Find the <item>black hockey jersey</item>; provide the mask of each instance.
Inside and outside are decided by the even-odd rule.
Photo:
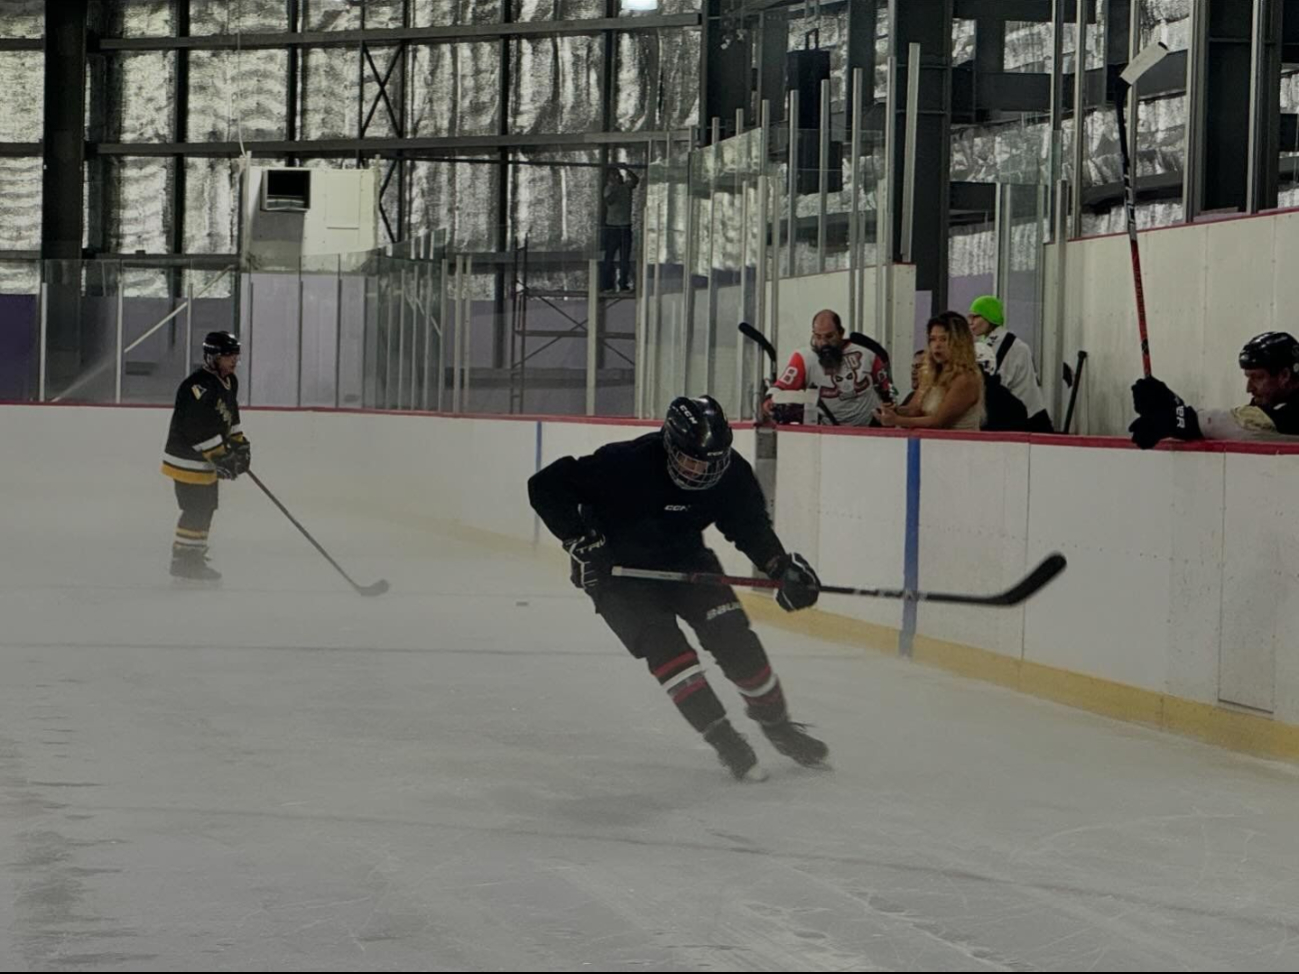
[[[1296,405],[1295,400],[1287,400],[1271,406],[1261,407],[1271,421],[1276,432],[1283,435],[1299,435],[1299,405]]]
[[[1208,439],[1270,439],[1279,436],[1299,436],[1299,400],[1291,399],[1268,405],[1253,403],[1228,410],[1207,410],[1197,416],[1202,436]]]
[[[562,457],[532,476],[528,483],[530,502],[550,531],[563,541],[594,528],[604,534],[615,562],[632,567],[666,569],[691,566],[705,549],[702,532],[712,524],[760,568],[785,552],[773,529],[761,489],[748,462],[735,452],[721,481],[711,489],[690,491],[680,488],[671,479],[661,431],[632,440],[610,444],[583,458]]]
[[[222,455],[227,449],[227,440],[238,441],[243,439],[238,406],[238,381],[233,374],[224,379],[206,368],[200,368],[183,381],[178,389],[162,463],[162,472],[175,480],[192,484],[210,484],[216,482],[217,474],[211,458]]]

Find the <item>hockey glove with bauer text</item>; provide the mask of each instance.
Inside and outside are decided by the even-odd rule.
[[[589,592],[595,589],[612,575],[612,559],[606,539],[602,534],[593,530],[581,536],[564,541],[563,546],[570,556],[571,566],[571,579],[574,585]]]
[[[803,556],[797,553],[787,553],[773,560],[767,571],[769,577],[781,583],[777,593],[777,602],[787,613],[810,607],[818,601],[821,582],[812,567]]]
[[[1133,440],[1141,449],[1151,449],[1162,439],[1170,437],[1186,440],[1201,439],[1202,435],[1195,410],[1187,405],[1161,381],[1152,377],[1144,377],[1132,385],[1133,406],[1139,417],[1128,426]]]

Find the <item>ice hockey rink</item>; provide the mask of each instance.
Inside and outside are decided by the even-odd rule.
[[[133,497],[108,497],[87,478],[14,497],[24,480],[10,473],[0,564],[0,862],[0,965],[7,969],[138,970],[1290,970],[1299,965],[1299,776],[1296,769],[1103,718],[872,652],[761,627],[798,719],[810,721],[831,745],[833,772],[805,771],[758,743],[772,778],[763,784],[734,783],[639,666],[612,640],[555,557],[373,516],[297,504],[296,512],[361,583],[386,576],[393,589],[379,599],[358,598],[246,479],[226,487],[214,527],[213,561],[227,576],[219,591],[174,589],[165,571],[174,510],[167,481],[148,470]],[[734,689],[714,681],[734,713]]]

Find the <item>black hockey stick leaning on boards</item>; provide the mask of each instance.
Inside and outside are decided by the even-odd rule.
[[[765,336],[753,326],[747,322],[741,322],[738,326],[738,330],[747,338],[757,344],[769,357],[771,361],[771,381],[775,382],[777,365],[777,353],[775,348]]]
[[[1148,46],[1137,54],[1121,73],[1115,94],[1125,206],[1126,227],[1129,240],[1144,377],[1152,376],[1143,285],[1136,224],[1134,176],[1132,172],[1125,112],[1125,104],[1129,90],[1143,74],[1165,57],[1168,51],[1162,41]]]
[[[1065,380],[1071,387],[1070,395],[1064,422],[1061,432],[1066,434],[1070,432],[1076,401],[1081,384],[1084,369],[1088,353],[1084,350],[1079,350],[1075,367],[1070,374],[1068,363],[1064,363]]]
[[[922,590],[847,587],[822,585],[819,591],[824,594],[852,595],[910,601],[992,606],[1015,606],[1032,597],[1065,569],[1067,561],[1061,553],[1051,553],[1035,569],[1007,591],[990,595],[930,592]],[[778,589],[782,583],[774,580],[718,574],[645,570],[617,566],[612,569],[613,576],[640,579],[770,589]]]
[[[275,496],[250,469],[247,474],[253,481],[316,549],[348,582],[361,596],[378,596],[388,591],[389,583],[383,578],[370,585],[363,586],[354,581]]]

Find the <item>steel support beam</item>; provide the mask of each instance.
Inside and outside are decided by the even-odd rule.
[[[45,103],[43,150],[44,158],[42,224],[42,252],[44,257],[56,259],[78,259],[82,254],[84,197],[82,168],[85,160],[85,97],[88,0],[46,0],[44,79]]]
[[[787,13],[782,10],[771,10],[763,13],[759,19],[759,52],[757,105],[761,106],[765,102],[769,103],[772,112],[771,123],[776,124],[784,120],[786,97],[786,61],[789,20]]]
[[[1249,212],[1276,206],[1280,128],[1279,79],[1281,43],[1281,6],[1273,0],[1258,0],[1260,17],[1255,21],[1255,3],[1238,0],[1203,0],[1207,14],[1207,43],[1203,100],[1203,140],[1198,161],[1203,172],[1203,209]]]
[[[948,242],[950,213],[951,75],[950,50],[954,0],[937,0],[921,5],[898,3],[895,36],[891,41],[899,63],[898,91],[904,91],[910,72],[920,71],[919,104],[915,141],[912,258],[916,266],[916,288],[931,292],[931,306],[935,314],[946,307],[948,286]],[[906,121],[904,99],[898,97],[892,122],[895,136],[892,213],[894,250],[889,260],[898,260],[897,245],[902,241],[903,181],[899,176],[905,171]],[[920,64],[911,64],[907,49],[912,42],[921,44]]]
[[[495,369],[506,366],[507,343],[512,339],[508,332],[512,325],[506,314],[508,291],[513,284],[510,269],[498,265],[494,272],[494,316],[495,322],[492,359]],[[496,223],[495,244],[497,252],[505,252],[511,249],[510,190],[511,171],[510,164],[511,151],[503,145],[497,151]],[[502,35],[497,42],[499,70],[497,135],[508,136],[510,112],[510,95],[513,77],[513,68],[510,38]],[[500,0],[500,20],[504,25],[512,22],[513,6],[511,0]]]
[[[87,0],[46,0],[45,9],[43,200],[41,211],[41,255],[43,259],[76,260],[82,257],[84,198],[86,55],[89,6]],[[45,309],[48,323],[45,351],[51,390],[62,391],[80,370],[81,362],[89,350],[80,312],[80,275],[54,275],[47,289]]]
[[[366,156],[394,157],[400,154],[409,158],[428,151],[479,150],[506,148],[557,148],[608,145],[642,144],[665,139],[671,133],[639,131],[607,133],[520,133],[508,135],[399,138],[349,138],[294,141],[282,140],[245,140],[244,146],[251,154],[263,156],[282,156],[292,153],[302,156],[329,156],[359,154]],[[239,142],[165,143],[141,143],[104,143],[89,145],[87,149],[96,155],[152,156],[237,157],[240,153]]]
[[[704,145],[711,136],[712,119],[721,119],[723,138],[735,133],[730,131],[737,110],[743,110],[747,120],[750,91],[750,46],[747,39],[740,39],[724,15],[727,5],[721,0],[705,0],[701,42],[700,85],[701,110],[698,127],[702,135],[698,142]],[[783,72],[784,55],[777,64]]]
[[[171,187],[171,205],[170,250],[175,253],[182,253],[185,249],[187,159],[179,154],[173,158],[173,177]],[[173,102],[172,135],[178,142],[186,142],[188,137],[190,58],[188,50],[177,50],[176,56]],[[190,29],[191,0],[174,0],[175,20],[177,35],[188,36]],[[179,299],[185,292],[183,274],[178,272],[171,275],[171,295]],[[290,128],[288,136],[293,139],[296,133]],[[296,6],[298,0],[288,0],[291,6]]]
[[[222,34],[185,37],[100,38],[92,49],[99,51],[136,51],[186,49],[199,50],[233,50],[284,49],[288,47],[312,47],[390,46],[402,43],[451,43],[467,40],[490,40],[502,37],[546,37],[600,33],[606,30],[633,32],[659,29],[700,27],[700,14],[687,13],[629,18],[601,18],[501,24],[465,24],[461,25],[327,31]],[[84,5],[84,0],[73,0],[78,5]]]

